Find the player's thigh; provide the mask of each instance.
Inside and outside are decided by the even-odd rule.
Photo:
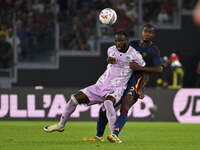
[[[74,95],[79,104],[86,104],[90,102],[90,100],[88,98],[83,92],[79,91],[78,93]]]
[[[136,98],[132,95],[129,94],[125,96],[122,101],[121,108],[121,109],[125,109],[128,110],[136,103],[137,99],[138,98]]]

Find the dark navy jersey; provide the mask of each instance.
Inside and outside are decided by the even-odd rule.
[[[160,56],[160,51],[158,47],[153,44],[151,46],[145,47],[141,47],[140,45],[140,41],[138,40],[133,40],[135,41],[130,41],[129,45],[136,49],[143,57],[144,61],[146,62],[146,66],[150,67],[153,66],[158,66],[162,65],[162,62]]]
[[[141,47],[140,45],[140,41],[138,40],[133,40],[135,41],[130,41],[129,45],[136,49],[143,57],[144,61],[146,62],[146,66],[150,67],[159,65],[158,66],[162,65],[162,62],[160,56],[160,52],[158,48],[153,43],[151,46],[145,47]],[[124,93],[123,97],[124,97],[129,94],[130,95],[131,95],[136,99],[138,99],[138,95],[136,94],[136,90],[138,87],[139,82],[142,76],[143,75],[139,72],[141,71],[134,71],[127,85],[127,88]]]

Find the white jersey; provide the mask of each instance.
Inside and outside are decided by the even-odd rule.
[[[98,80],[96,84],[99,85],[110,87],[117,87],[122,89],[126,88],[127,83],[131,76],[133,72],[133,70],[129,67],[129,63],[132,61],[135,61],[138,65],[143,66],[145,66],[145,63],[140,53],[130,46],[129,47],[126,53],[122,53],[118,51],[117,47],[114,45],[109,48],[107,52],[108,56],[108,57],[112,57],[117,59],[117,63],[115,64],[108,64],[107,67],[106,71],[103,74]]]

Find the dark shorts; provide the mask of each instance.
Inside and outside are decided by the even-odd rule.
[[[136,94],[136,90],[138,87],[140,79],[141,81],[142,75],[140,72],[136,71],[134,71],[129,81],[126,89],[123,95],[123,97],[124,97],[129,94],[130,95],[131,95],[136,99],[138,99],[138,95]]]

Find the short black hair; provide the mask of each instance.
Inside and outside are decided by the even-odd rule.
[[[153,25],[149,24],[146,24],[141,28],[144,29],[144,27],[153,28],[154,32],[155,31],[155,27]]]
[[[114,35],[124,35],[128,40],[128,34],[124,31],[119,31]]]

